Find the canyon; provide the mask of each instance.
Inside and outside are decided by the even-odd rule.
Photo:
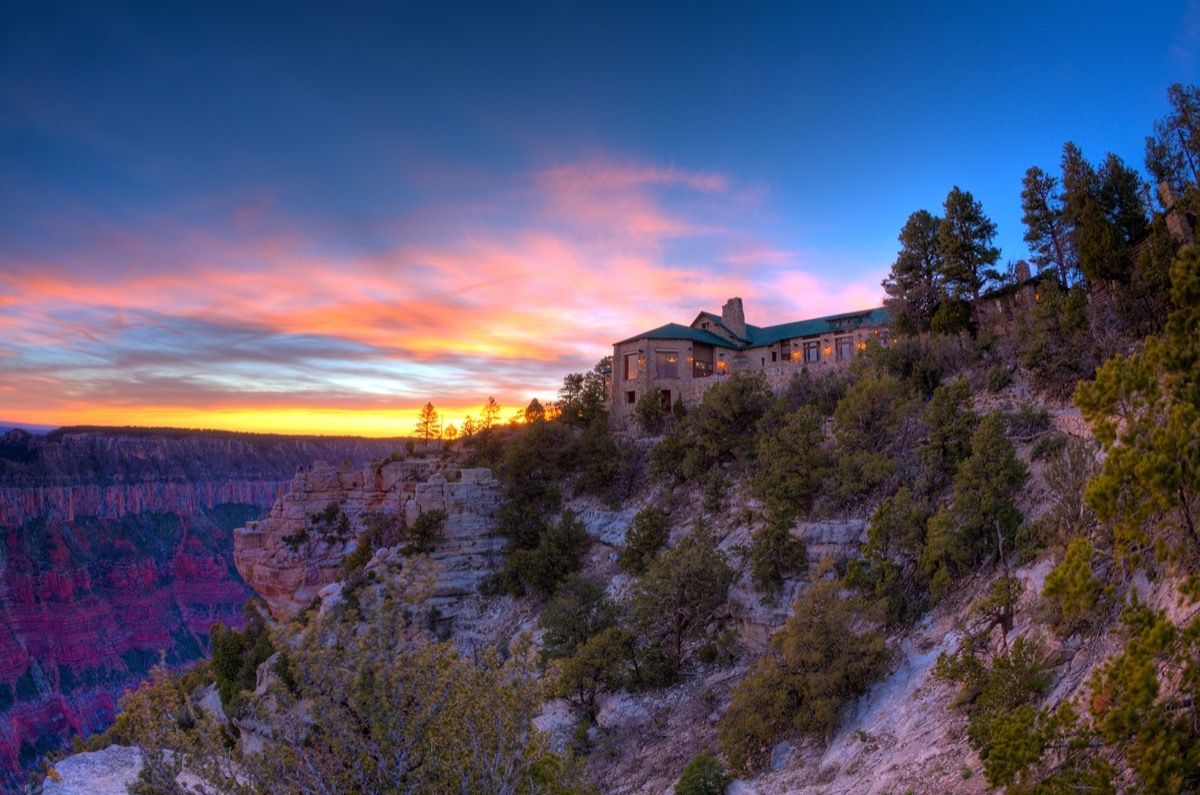
[[[241,627],[243,603],[254,594],[237,572],[232,559],[234,529],[262,515],[287,490],[290,477],[319,458],[357,464],[394,453],[396,441],[128,429],[72,431],[65,429],[40,437],[15,429],[0,436],[0,791],[15,790],[42,755],[107,726],[117,713],[121,692],[140,681],[156,662],[180,668],[205,654],[210,628],[217,623]]]

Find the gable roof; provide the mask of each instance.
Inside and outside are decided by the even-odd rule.
[[[620,341],[614,344],[621,344],[642,339],[655,339],[688,340],[716,346],[731,348],[740,347],[734,345],[725,339],[709,331],[673,323],[665,325]]]
[[[743,343],[748,343],[752,341],[746,337],[736,333],[726,325],[722,316],[706,311],[701,311],[691,325],[695,327],[697,322],[703,318],[711,322],[735,340],[739,340]],[[749,334],[749,325],[747,328],[747,334]],[[731,343],[725,341],[726,346]]]
[[[746,325],[747,340],[729,332],[733,336],[746,341],[742,344],[733,343],[709,331],[673,323],[668,324],[617,342],[618,345],[642,339],[688,340],[735,350],[741,350],[773,344],[784,340],[852,330],[861,327],[887,324],[891,319],[884,307],[867,310],[839,314],[765,327]],[[704,316],[714,321],[727,331],[719,316],[702,311],[699,316]]]

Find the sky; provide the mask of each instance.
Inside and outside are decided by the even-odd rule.
[[[554,397],[566,374],[588,370],[621,338],[743,298],[748,322],[759,326],[879,306],[904,220],[918,208],[937,213],[952,186],[970,191],[997,226],[1002,265],[1028,256],[1020,220],[1021,177],[1033,164],[1056,174],[1063,143],[1074,140],[1093,163],[1111,151],[1142,171],[1144,138],[1167,111],[1168,85],[1198,82],[1200,0],[1129,2],[650,2],[171,2],[7,0],[0,4],[0,422],[47,425],[106,424],[385,436],[411,434],[417,410],[430,401],[453,423],[494,397],[508,411]]]

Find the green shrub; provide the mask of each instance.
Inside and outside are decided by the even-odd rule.
[[[672,416],[670,411],[663,403],[661,393],[655,390],[647,390],[637,401],[634,407],[633,416],[642,432],[648,435],[657,435],[661,433],[668,417]]]
[[[440,509],[433,509],[419,514],[412,526],[402,533],[402,538],[406,543],[401,549],[402,554],[408,555],[417,554],[425,554],[433,551],[444,539],[444,529],[448,518],[447,511]]]
[[[607,595],[603,585],[578,575],[572,575],[564,580],[555,596],[547,603],[540,616],[540,623],[543,629],[543,658],[558,658],[572,656],[578,648],[590,638],[615,625],[617,618],[617,606]]]
[[[569,575],[582,568],[582,558],[591,541],[583,524],[572,509],[566,509],[556,525],[547,526],[534,549],[518,549],[511,553],[509,561],[510,570],[520,582],[529,587],[539,596],[546,597],[553,595],[561,582]]]
[[[990,392],[995,393],[999,392],[1012,384],[1013,380],[1012,371],[1007,367],[999,364],[991,367],[986,375],[985,388]]]
[[[1031,450],[1031,459],[1039,461],[1049,461],[1061,453],[1067,445],[1068,437],[1062,433],[1054,432],[1037,437]]]
[[[962,650],[950,655],[943,652],[936,661],[933,673],[938,678],[961,683],[959,702],[970,718],[967,734],[969,743],[986,761],[998,720],[1005,719],[1021,707],[1028,706],[1048,688],[1052,680],[1043,648],[1038,642],[1018,637],[1005,652],[997,652],[988,661]]]
[[[734,690],[729,709],[717,728],[722,751],[736,772],[749,772],[763,765],[778,734],[791,729],[824,736],[835,730],[848,703],[860,695],[884,673],[889,656],[883,634],[876,630],[857,631],[863,618],[861,601],[841,597],[842,584],[837,581],[820,581],[809,586],[797,601],[785,627],[771,638],[770,652]]]
[[[647,506],[637,513],[625,534],[625,548],[620,555],[619,564],[624,571],[640,576],[669,539],[670,525],[669,515],[654,506]]]
[[[1029,440],[1046,432],[1050,427],[1050,416],[1046,410],[1025,403],[1009,419],[1009,429],[1012,436],[1020,440]]]
[[[726,786],[734,780],[728,774],[724,765],[706,750],[702,750],[694,756],[684,769],[680,780],[674,788],[675,795],[722,795]]]
[[[754,533],[749,552],[752,579],[757,589],[769,593],[777,593],[783,584],[785,578],[803,569],[807,562],[807,553],[803,542],[791,535],[791,521],[774,520]]]

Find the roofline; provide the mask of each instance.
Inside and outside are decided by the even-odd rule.
[[[714,320],[733,337],[742,341],[737,343],[727,341],[710,331],[674,323],[668,323],[614,343],[614,346],[649,338],[664,339],[687,339],[687,336],[670,337],[652,336],[676,327],[699,334],[707,334],[715,339],[710,344],[738,351],[773,344],[776,340],[769,342],[761,342],[736,335],[725,326],[718,316],[703,310],[697,314],[696,319],[706,316]],[[829,322],[843,319],[867,316],[881,311],[887,314],[886,307],[878,306],[862,310],[838,313],[814,318],[810,318],[762,327],[747,325],[748,332],[752,328],[757,336],[770,336],[774,330],[802,323],[814,323]]]

